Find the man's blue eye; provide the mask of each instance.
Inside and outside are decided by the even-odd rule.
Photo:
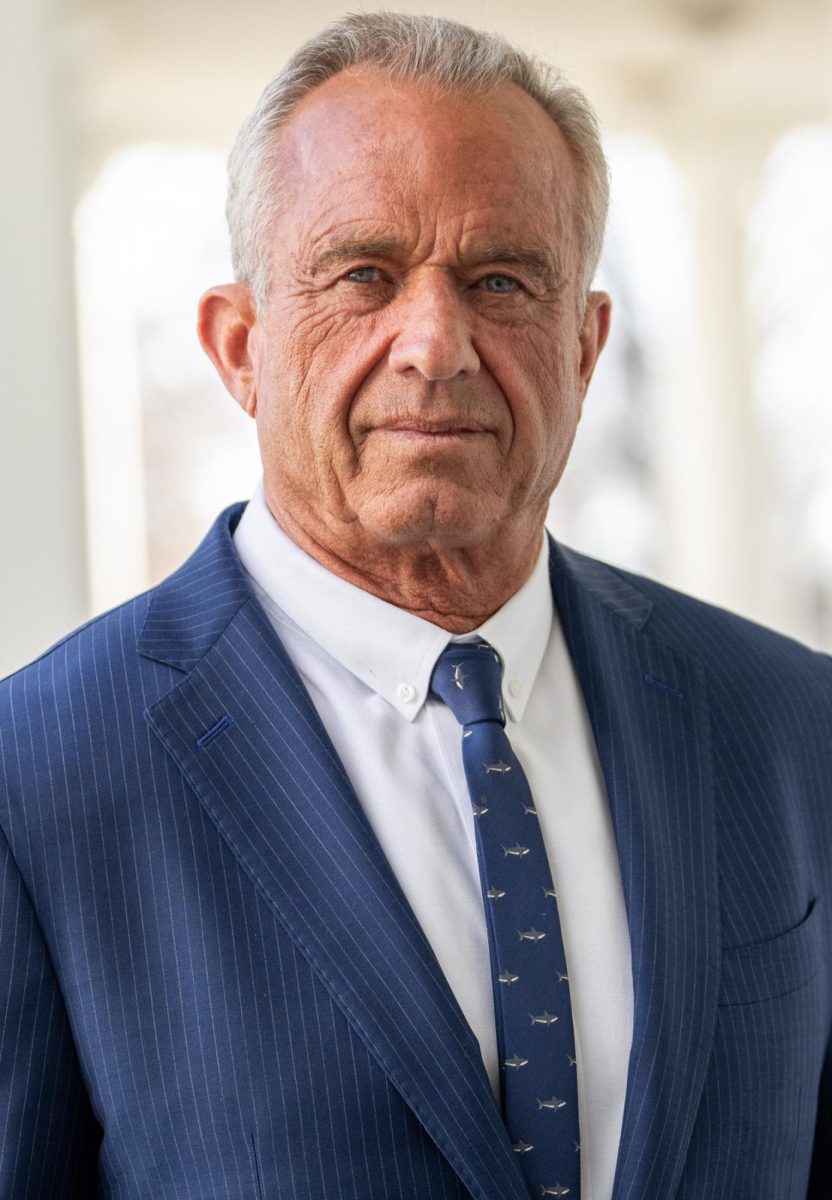
[[[517,280],[509,276],[495,273],[484,277],[481,283],[485,290],[495,294],[508,294],[517,290],[519,285]]]
[[[346,278],[351,282],[362,284],[373,282],[376,276],[377,268],[368,266],[354,269],[347,273]]]

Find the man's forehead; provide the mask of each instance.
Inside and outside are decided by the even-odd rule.
[[[512,113],[528,125],[538,119],[557,128],[556,124],[539,103],[522,88],[509,80],[501,80],[489,86],[451,89],[433,83],[428,79],[394,77],[389,72],[368,64],[337,72],[309,91],[295,106],[288,123],[295,122],[312,110],[326,107],[328,121],[339,113],[350,114],[364,110],[369,116],[374,108],[380,108],[391,115],[395,112],[411,112],[416,122],[420,122],[425,107],[435,105],[440,111],[486,106],[493,116],[496,111],[510,120]]]
[[[375,73],[365,78],[335,76],[307,97],[280,135],[276,164],[286,202],[284,215],[303,242],[304,259],[333,239],[373,242],[389,239],[428,245],[433,231],[444,233],[446,252],[449,242],[484,250],[490,242],[519,250],[561,243],[569,236],[574,196],[574,173],[569,152],[555,123],[535,101],[513,85],[484,94],[445,95],[413,84],[395,84]]]
[[[419,81],[397,81],[374,69],[360,69],[335,75],[304,97],[278,134],[280,157],[308,182],[337,173],[342,179],[357,160],[377,169],[386,164],[393,174],[463,161],[498,182],[516,175],[527,189],[534,181],[558,183],[565,189],[572,174],[571,155],[559,128],[538,102],[513,83],[503,82],[484,92],[444,92]]]

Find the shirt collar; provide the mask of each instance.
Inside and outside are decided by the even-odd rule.
[[[234,531],[235,548],[263,606],[275,624],[287,626],[315,643],[396,708],[406,719],[413,720],[425,702],[435,662],[448,643],[482,637],[497,649],[503,661],[503,699],[508,716],[516,722],[521,719],[543,658],[553,619],[553,602],[548,573],[548,550],[545,536],[532,573],[519,590],[476,631],[456,638],[440,627],[391,604],[333,574],[294,543],[275,520],[266,503],[261,480]]]

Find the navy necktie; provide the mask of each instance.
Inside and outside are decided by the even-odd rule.
[[[446,703],[462,726],[462,758],[475,821],[479,866],[489,943],[502,1094],[503,1118],[533,1198],[580,1196],[580,1157],[576,1063],[568,979],[554,885],[528,781],[506,735],[501,692],[502,662],[490,644],[481,641],[450,644],[437,661],[430,689]]]

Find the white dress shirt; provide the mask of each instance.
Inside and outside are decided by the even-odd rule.
[[[308,690],[382,848],[477,1039],[495,1095],[500,1091],[488,941],[478,871],[474,826],[462,762],[460,725],[445,704],[427,693],[434,664],[448,642],[481,636],[495,647],[504,662],[503,694],[509,740],[528,777],[558,894],[558,906],[569,975],[577,1061],[582,1167],[581,1200],[610,1200],[619,1142],[632,1034],[633,1002],[629,935],[610,811],[583,700],[554,608],[545,538],[531,577],[476,633],[460,638],[341,579],[300,549],[282,530],[267,507],[260,482],[235,531],[234,544],[252,586]]]

